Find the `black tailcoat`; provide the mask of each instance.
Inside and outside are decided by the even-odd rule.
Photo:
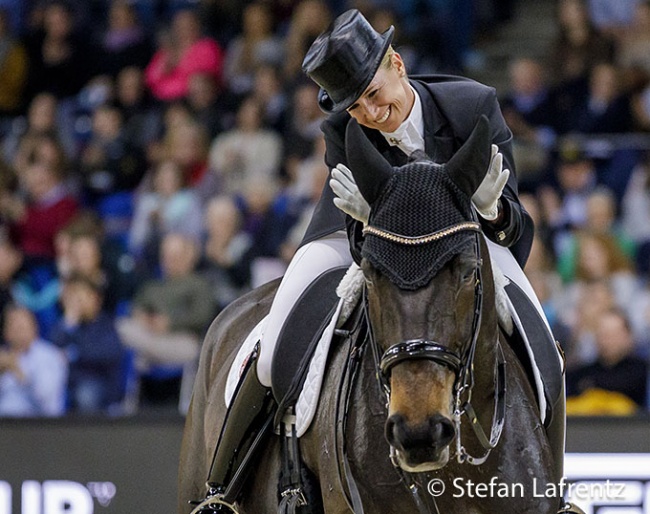
[[[503,167],[510,169],[510,176],[502,195],[501,200],[505,215],[503,223],[498,226],[482,220],[482,228],[487,237],[498,244],[509,247],[519,264],[523,267],[528,257],[533,239],[533,221],[519,201],[517,183],[512,152],[512,135],[504,120],[497,99],[495,89],[466,78],[446,75],[411,76],[410,83],[420,96],[423,112],[425,153],[437,163],[446,163],[468,138],[481,115],[485,114],[489,119],[492,141],[503,155]],[[303,244],[346,227],[351,241],[351,249],[356,262],[360,260],[359,245],[362,240],[361,232],[362,224],[341,212],[333,203],[334,195],[327,182],[303,240]],[[326,141],[326,163],[331,170],[339,163],[347,164],[345,145],[345,130],[351,118],[346,111],[329,116],[321,125]],[[407,163],[407,156],[399,149],[390,145],[379,131],[363,127],[364,131],[374,146],[395,166]]]

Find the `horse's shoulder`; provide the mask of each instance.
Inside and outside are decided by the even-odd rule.
[[[264,316],[268,311],[278,286],[280,279],[277,279],[260,286],[242,295],[222,309],[209,327],[208,334],[215,332],[219,332],[228,329],[235,320],[243,321],[244,326],[249,318],[258,318],[256,322]]]
[[[211,352],[226,353],[230,349],[237,348],[245,336],[268,312],[280,279],[276,279],[252,290],[239,297],[228,305],[215,317],[206,334],[203,345],[203,352]]]

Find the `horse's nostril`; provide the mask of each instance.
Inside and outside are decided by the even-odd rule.
[[[447,418],[439,415],[431,418],[430,423],[433,441],[435,446],[440,447],[447,446],[453,439],[455,435],[455,428],[452,422]]]
[[[389,417],[385,425],[385,437],[389,444],[396,448],[402,447],[399,441],[398,433],[400,429],[404,422],[403,416],[396,414]]]
[[[455,435],[455,429],[453,423],[447,418],[439,414],[429,418],[428,423],[421,424],[417,426],[412,426],[408,424],[402,415],[394,414],[388,418],[385,427],[385,436],[390,445],[399,450],[413,451],[417,449],[423,449],[427,448],[440,450],[446,447],[453,439]]]

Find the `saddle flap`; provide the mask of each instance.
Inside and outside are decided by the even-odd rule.
[[[286,395],[292,390],[297,390],[295,399],[300,391],[299,384],[294,384],[294,378],[298,377],[302,381],[310,359],[322,332],[326,325],[339,299],[335,290],[349,267],[345,266],[329,270],[320,275],[302,294],[294,306],[286,320],[282,329],[274,352],[272,368],[272,390],[277,401],[286,403]]]
[[[563,381],[561,364],[556,345],[549,331],[545,322],[524,292],[517,284],[511,281],[505,288],[506,293],[515,309],[517,318],[516,323],[520,331],[523,330],[524,334],[520,334],[521,338],[511,337],[507,338],[526,369],[527,369],[540,379],[546,406],[540,405],[542,419],[547,426],[552,417],[552,409],[560,395]],[[538,390],[540,386],[534,378],[529,377],[534,390]],[[524,348],[517,348],[517,344],[524,346]]]

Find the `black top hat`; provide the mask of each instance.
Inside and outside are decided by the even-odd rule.
[[[394,30],[392,26],[382,34],[378,33],[358,10],[352,9],[338,16],[326,31],[315,40],[308,51],[302,65],[303,71],[321,87],[318,100],[321,110],[329,114],[345,110],[361,96],[374,76],[392,41]]]

